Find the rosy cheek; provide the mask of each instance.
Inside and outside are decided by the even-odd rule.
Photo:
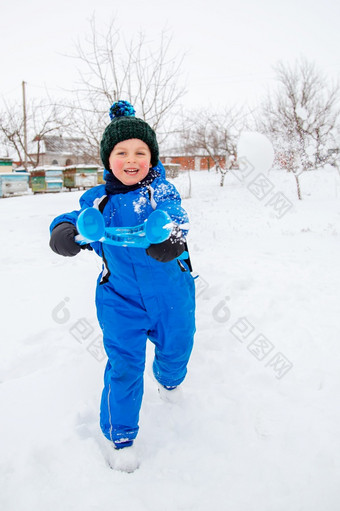
[[[112,163],[112,167],[111,167],[114,172],[119,172],[123,170],[124,165],[124,161],[117,159],[115,159]]]
[[[144,170],[144,171],[149,169],[150,162],[147,160],[141,160],[140,163],[140,170]]]

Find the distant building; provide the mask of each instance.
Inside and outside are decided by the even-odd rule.
[[[182,170],[208,170],[215,166],[214,160],[209,156],[194,155],[192,156],[185,155],[181,155],[167,156],[165,155],[160,157],[160,159],[163,163],[174,164],[180,164]],[[224,169],[225,163],[225,157],[220,156],[216,158],[220,166]]]
[[[44,136],[40,138],[36,137],[34,140],[38,145],[37,152],[29,155],[33,160],[38,161],[39,166],[51,165],[66,166],[87,163],[85,155],[84,145],[84,140],[80,138],[75,138],[58,136],[54,136]]]

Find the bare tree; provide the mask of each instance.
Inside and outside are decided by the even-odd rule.
[[[102,34],[97,31],[94,17],[90,23],[90,33],[86,40],[77,44],[74,58],[80,63],[80,83],[74,94],[74,101],[72,107],[74,112],[75,128],[93,149],[94,155],[98,155],[100,137],[109,120],[108,111],[113,102],[119,99],[127,100],[135,107],[137,116],[147,121],[157,132],[160,144],[166,138],[172,128],[173,115],[178,102],[185,92],[184,88],[179,85],[179,78],[183,57],[171,55],[171,37],[164,31],[160,34],[160,41],[149,41],[144,33],[140,33],[129,41],[125,41],[121,36],[118,29],[111,23],[106,33]]]
[[[68,122],[66,112],[59,106],[49,101],[41,101],[33,100],[27,103],[27,115],[28,137],[29,141],[27,153],[27,161],[30,166],[35,167],[39,165],[41,141],[45,135],[64,129],[68,126]],[[4,101],[3,108],[0,114],[0,129],[2,136],[2,143],[7,154],[13,154],[21,165],[25,160],[24,125],[22,107],[16,104],[9,104]],[[36,150],[33,152],[32,141],[37,143]]]
[[[5,154],[9,155],[16,154],[20,162],[24,162],[23,121],[23,117],[20,113],[6,104],[0,114],[1,145]]]
[[[303,59],[295,63],[294,69],[279,62],[276,68],[277,78],[279,84],[278,88],[273,94],[269,94],[262,106],[262,111],[258,123],[258,128],[272,140],[276,153],[277,164],[293,173],[296,181],[298,198],[301,199],[301,190],[299,176],[304,171],[314,169],[328,163],[334,164],[337,156],[335,134],[335,130],[339,115],[338,99],[339,89],[338,85],[328,87],[326,80],[316,69],[314,65]]]
[[[244,117],[241,111],[234,108],[226,108],[215,113],[209,109],[194,112],[185,119],[183,124],[184,128],[181,134],[181,149],[189,154],[202,153],[210,157],[214,162],[215,168],[221,175],[220,186],[223,186],[226,174],[236,163],[237,157],[237,141],[242,128]]]
[[[78,137],[82,139],[82,145],[81,149],[84,162],[95,163],[99,165],[101,164],[100,153],[100,142],[104,128],[107,124],[108,112],[100,112],[95,110],[95,105],[92,105],[90,101],[88,101],[88,107],[80,106],[76,99],[67,105],[69,113],[69,125],[65,132],[65,134],[71,137]]]

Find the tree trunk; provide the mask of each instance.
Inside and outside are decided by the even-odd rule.
[[[298,199],[301,200],[302,200],[300,184],[299,179],[299,177],[295,172],[294,175],[296,181],[297,191]]]
[[[188,198],[191,198],[192,188],[191,176],[191,172],[189,168],[188,172],[189,184],[189,189]]]
[[[222,187],[224,186],[224,182],[226,174],[226,172],[221,172],[221,176],[220,185]]]

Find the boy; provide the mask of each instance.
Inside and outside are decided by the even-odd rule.
[[[50,246],[54,252],[64,256],[75,256],[83,247],[74,241],[77,234],[76,223],[80,211],[87,207],[96,207],[103,215],[106,226],[133,226],[142,223],[156,209],[162,209],[170,215],[174,225],[170,238],[161,243],[152,245],[147,249],[116,246],[95,242],[84,246],[95,251],[103,259],[103,268],[97,282],[96,298],[97,316],[103,332],[103,342],[108,358],[104,376],[104,387],[101,403],[100,423],[103,434],[113,444],[111,466],[120,470],[132,471],[139,465],[132,444],[138,433],[139,411],[142,403],[146,342],[148,337],[155,345],[153,371],[161,393],[174,393],[185,377],[187,365],[192,349],[195,326],[195,307],[194,282],[190,272],[190,262],[176,259],[185,251],[185,237],[188,227],[188,217],[181,205],[181,200],[176,188],[165,179],[163,166],[158,160],[158,146],[155,133],[146,122],[135,117],[133,108],[127,101],[117,101],[110,109],[111,123],[106,127],[101,142],[101,158],[104,165],[106,185],[100,185],[85,192],[80,199],[81,210],[61,215],[52,222]]]

